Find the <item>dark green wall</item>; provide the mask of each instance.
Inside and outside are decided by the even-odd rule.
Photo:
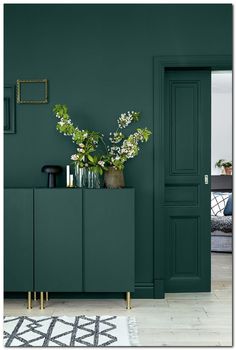
[[[91,128],[106,133],[115,127],[116,117],[122,112],[132,109],[141,111],[144,117],[139,125],[153,128],[153,55],[229,55],[232,50],[232,5],[167,5],[5,5],[5,83],[15,84],[17,79],[28,79],[47,78],[49,82],[49,105],[16,105],[16,134],[10,134],[5,136],[5,187],[44,186],[46,182],[45,174],[41,174],[41,166],[50,163],[64,165],[68,164],[70,155],[75,151],[70,139],[57,133],[55,129],[56,121],[51,112],[54,103],[64,103],[69,106],[72,119],[82,128]],[[136,187],[136,282],[147,284],[153,281],[153,138],[149,143],[144,145],[139,157],[129,162],[125,170],[126,185]],[[62,175],[59,184],[64,184]]]

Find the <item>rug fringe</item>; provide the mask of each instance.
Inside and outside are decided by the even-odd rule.
[[[128,325],[129,338],[130,342],[130,346],[139,346],[138,332],[137,323],[135,317],[128,317],[127,321]]]

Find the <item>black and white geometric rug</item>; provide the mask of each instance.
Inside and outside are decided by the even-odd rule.
[[[28,316],[4,317],[4,347],[67,347],[65,346],[73,347],[90,346],[88,347],[123,346],[138,346],[137,328],[135,318],[131,317],[105,316],[68,316],[52,317],[42,316],[32,317]]]

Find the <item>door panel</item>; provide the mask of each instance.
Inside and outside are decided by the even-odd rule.
[[[175,70],[166,70],[165,75],[165,153],[164,200],[163,207],[166,255],[166,269],[165,292],[210,291],[210,138],[211,132],[210,127],[211,111],[211,76],[209,70]],[[204,183],[204,174],[208,174],[209,184]]]
[[[33,189],[5,189],[4,192],[4,290],[8,292],[17,291],[15,292],[28,291],[33,291]]]
[[[173,185],[167,184],[165,187],[165,199],[164,199],[166,204],[174,206],[177,205],[177,206],[182,205],[180,206],[196,205],[198,201],[198,186],[192,185]]]
[[[134,291],[134,249],[135,245],[134,236],[134,189],[111,190],[107,189],[94,190],[84,190],[84,251],[84,287],[86,292],[117,292]]]
[[[35,291],[68,292],[78,292],[82,291],[82,190],[64,189],[36,189],[35,192]]]

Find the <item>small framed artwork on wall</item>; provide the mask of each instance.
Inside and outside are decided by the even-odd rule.
[[[4,133],[7,134],[13,134],[16,132],[15,129],[15,86],[13,85],[4,85]]]
[[[46,79],[39,79],[35,80],[17,80],[17,103],[20,104],[43,104],[48,103],[48,80]]]

